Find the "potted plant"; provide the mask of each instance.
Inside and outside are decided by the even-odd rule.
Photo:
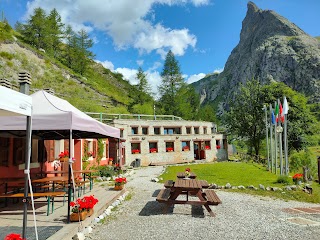
[[[66,150],[62,152],[58,155],[59,157],[60,162],[63,162],[68,161],[69,157],[69,151]]]
[[[186,168],[185,171],[185,177],[188,178],[190,177],[190,172],[191,172],[190,168]]]
[[[85,208],[87,212],[87,216],[89,217],[93,214],[94,210],[93,212],[93,208],[98,202],[98,200],[92,195],[88,196],[86,196],[82,198],[82,201],[85,202]]]
[[[190,150],[189,145],[188,147],[187,145],[183,147],[183,151],[189,151]]]
[[[127,179],[124,177],[117,177],[115,180],[115,185],[114,189],[117,190],[122,190],[124,188],[124,184],[127,183]]]
[[[294,183],[297,185],[300,185],[303,177],[303,174],[299,173],[296,173],[292,178]]]
[[[139,154],[140,152],[140,150],[138,149],[133,149],[132,152],[132,154]]]
[[[165,151],[169,152],[173,152],[173,148],[171,147],[169,147],[165,149],[167,150]]]
[[[222,147],[219,145],[217,145],[216,148],[219,149]]]
[[[11,233],[9,234],[6,236],[5,236],[4,240],[27,240],[23,238],[19,235],[21,234]]]
[[[157,148],[150,148],[150,153],[156,153],[157,152]]]
[[[208,146],[205,146],[206,151],[207,150],[210,150],[211,149],[210,146],[206,145]]]

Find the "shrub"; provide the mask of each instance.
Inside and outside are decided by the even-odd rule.
[[[278,183],[289,185],[291,183],[291,179],[287,176],[279,176],[277,180],[277,184]]]
[[[99,171],[101,177],[110,177],[114,175],[115,173],[114,167],[112,166],[107,165],[103,165],[98,167]]]

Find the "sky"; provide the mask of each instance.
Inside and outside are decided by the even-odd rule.
[[[136,74],[139,67],[145,72],[153,92],[157,93],[157,87],[161,82],[160,75],[162,71],[166,54],[171,49],[180,65],[180,69],[186,82],[191,83],[203,78],[206,74],[223,71],[226,62],[232,50],[239,42],[242,23],[247,11],[247,0],[0,0],[0,10],[13,27],[17,21],[24,23],[33,13],[34,8],[40,7],[48,13],[54,8],[56,8],[65,24],[70,24],[75,32],[85,28],[95,45],[90,49],[95,55],[95,60],[114,72],[121,73],[132,85],[137,83]],[[295,24],[311,36],[320,36],[320,0],[252,0],[261,10],[273,10]]]

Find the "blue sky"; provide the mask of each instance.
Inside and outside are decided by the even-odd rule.
[[[188,83],[201,79],[207,74],[216,71],[222,71],[229,55],[234,47],[238,45],[242,23],[247,11],[247,0],[27,0],[0,0],[0,10],[4,12],[5,16],[13,27],[16,21],[24,22],[36,7],[41,7],[48,12],[54,8],[59,12],[64,23],[71,24],[74,30],[86,29],[95,43],[91,50],[96,54],[96,60],[113,71],[122,73],[131,83],[136,84],[135,74],[140,65],[146,73],[154,92],[161,80],[160,75],[163,68],[164,57],[168,51],[172,50],[180,64],[181,71]],[[258,7],[264,10],[273,10],[295,24],[311,36],[320,36],[320,0],[252,0]]]

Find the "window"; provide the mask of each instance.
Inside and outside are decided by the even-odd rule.
[[[216,132],[216,128],[214,127],[211,128],[211,133],[215,133]]]
[[[9,149],[9,138],[4,138],[0,137],[0,166],[8,166]]]
[[[160,128],[158,127],[154,127],[154,134],[156,135],[160,135]]]
[[[131,143],[131,148],[132,154],[137,154],[141,153],[140,143]]]
[[[191,127],[186,127],[186,132],[187,134],[191,134]]]
[[[182,141],[182,151],[189,151],[190,149],[190,141]]]
[[[120,129],[120,138],[124,138],[123,137],[124,130],[122,129]]]
[[[142,127],[142,134],[144,135],[148,135],[148,127]]]
[[[166,142],[166,152],[173,152],[174,150],[174,142]]]
[[[181,128],[179,127],[177,128],[164,128],[164,134],[166,135],[177,134],[181,134]]]
[[[207,134],[207,127],[203,127],[203,134]]]
[[[14,165],[16,165],[23,164],[25,161],[25,147],[26,141],[25,143],[25,138],[14,138],[13,151],[13,161]]]
[[[216,141],[216,148],[219,149],[221,148],[220,144],[220,140],[218,138]]]
[[[150,153],[154,153],[158,152],[158,149],[157,142],[149,142],[149,151]]]
[[[206,150],[210,150],[211,148],[211,146],[210,141],[205,141],[205,148]]]
[[[194,127],[194,134],[199,134],[199,127]]]
[[[131,127],[131,131],[132,135],[137,135],[138,133],[138,127]]]

